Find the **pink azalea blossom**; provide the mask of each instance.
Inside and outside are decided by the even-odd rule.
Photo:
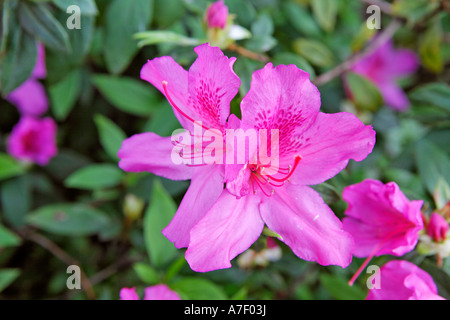
[[[371,54],[354,64],[351,71],[366,77],[374,83],[380,91],[384,99],[385,104],[398,111],[404,111],[408,109],[410,104],[406,95],[397,82],[400,78],[413,74],[419,68],[419,59],[413,51],[406,49],[395,49],[393,45],[392,41],[387,41]]]
[[[439,296],[436,285],[430,275],[412,263],[402,260],[395,260],[390,261],[380,268],[380,288],[374,288],[370,290],[365,300],[445,300],[443,297]]]
[[[449,229],[449,225],[448,223],[443,216],[435,212],[431,214],[430,219],[426,228],[427,234],[436,242],[441,242],[445,240],[447,236],[447,233]]]
[[[209,6],[206,12],[205,19],[208,28],[217,28],[224,29],[226,26],[228,19],[228,7],[225,5],[223,0],[220,0],[215,2]]]
[[[48,110],[48,99],[44,88],[38,79],[42,79],[46,77],[45,54],[45,50],[43,45],[39,43],[37,61],[35,67],[30,78],[12,92],[6,97],[7,100],[16,106],[22,115],[35,116],[37,117],[42,115]]]
[[[33,162],[43,166],[47,164],[53,156],[57,155],[56,136],[57,127],[53,119],[49,118],[40,119],[24,116],[13,129],[8,139],[8,152],[14,157],[22,161]]]
[[[145,288],[144,293],[144,300],[181,300],[180,296],[174,291],[170,289],[167,285],[163,284],[157,285]],[[136,293],[136,289],[134,288],[122,288],[120,292],[120,300],[140,300],[140,296]]]
[[[396,183],[392,182],[385,184],[376,180],[367,179],[363,182],[345,187],[343,193],[343,198],[348,204],[343,221],[344,229],[351,234],[355,240],[355,246],[354,255],[358,257],[369,257],[351,281],[352,284],[359,273],[367,264],[373,256],[388,255],[400,256],[414,249],[419,239],[419,233],[423,228],[423,222],[421,212],[422,200],[409,201],[401,191]]]
[[[147,62],[140,75],[166,95],[183,127],[192,133],[194,119],[200,119],[205,128],[214,128],[221,132],[229,128],[277,129],[280,133],[279,172],[269,177],[263,171],[265,167],[248,163],[243,165],[219,164],[193,166],[172,164],[171,159],[172,144],[170,138],[162,138],[152,133],[139,134],[127,139],[119,152],[119,166],[126,171],[148,171],[173,180],[191,179],[191,184],[173,220],[162,232],[178,248],[187,247],[186,258],[193,270],[202,272],[231,267],[231,260],[251,246],[259,237],[265,224],[279,236],[301,258],[325,265],[333,264],[345,267],[351,262],[353,245],[351,236],[343,230],[341,222],[324,202],[318,193],[306,186],[321,183],[339,173],[347,164],[350,159],[361,161],[372,151],[375,141],[375,133],[370,126],[365,126],[355,115],[347,113],[329,114],[320,113],[320,93],[310,81],[308,74],[293,65],[275,67],[271,64],[254,73],[251,88],[241,103],[242,121],[229,113],[230,100],[238,93],[240,81],[232,69],[235,58],[227,59],[219,49],[205,44],[194,49],[200,55],[187,72],[169,57],[157,58]]]

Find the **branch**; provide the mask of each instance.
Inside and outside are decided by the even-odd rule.
[[[51,253],[57,258],[64,263],[68,265],[80,265],[77,260],[72,257],[55,243],[43,235],[33,231],[19,231],[18,233],[25,239],[29,240],[39,245]],[[90,300],[95,300],[96,296],[91,283],[89,279],[82,269],[80,267],[81,275],[81,280],[82,286]]]
[[[315,78],[312,82],[317,86],[325,84],[349,70],[357,62],[369,55],[375,51],[387,41],[392,38],[399,28],[400,28],[401,24],[400,22],[394,19],[382,33],[373,40],[366,50],[358,54],[353,55],[339,65],[327,72]]]
[[[269,57],[249,50],[243,47],[239,46],[234,43],[232,43],[226,48],[232,51],[236,52],[245,57],[255,60],[260,61],[264,63],[268,63],[270,61]]]

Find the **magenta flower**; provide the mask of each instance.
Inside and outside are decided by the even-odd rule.
[[[447,233],[449,229],[449,225],[448,223],[443,216],[435,212],[431,214],[430,219],[426,228],[427,234],[436,242],[441,242],[445,240],[447,236]]]
[[[436,285],[430,275],[412,263],[402,260],[395,260],[390,261],[380,268],[380,288],[374,288],[369,290],[366,300],[445,300],[443,297],[439,296]]]
[[[37,117],[42,115],[48,110],[48,99],[44,87],[38,80],[46,77],[45,54],[45,49],[43,45],[39,43],[37,61],[35,67],[30,78],[12,92],[6,97],[7,100],[16,106],[22,115],[34,116]]]
[[[226,27],[228,19],[228,7],[225,5],[223,0],[220,0],[215,2],[209,6],[206,12],[205,19],[208,28],[218,28],[223,29]]]
[[[202,272],[231,267],[231,260],[251,246],[259,237],[265,224],[279,236],[301,258],[325,265],[334,264],[347,267],[351,260],[353,245],[351,236],[343,230],[341,222],[316,192],[307,186],[320,183],[334,176],[344,168],[350,159],[361,161],[372,151],[375,141],[375,133],[370,126],[366,126],[355,116],[348,113],[328,114],[320,113],[320,93],[309,79],[309,75],[293,65],[273,67],[270,63],[264,69],[254,73],[250,90],[241,103],[243,122],[229,112],[230,102],[238,92],[240,81],[232,69],[235,58],[228,58],[217,48],[204,44],[195,49],[199,56],[187,72],[169,57],[157,58],[148,62],[142,69],[141,77],[154,85],[168,98],[180,123],[193,135],[194,120],[201,120],[203,130],[212,128],[221,133],[237,128],[279,130],[279,169],[277,174],[261,164],[223,164],[175,165],[171,157],[174,146],[170,138],[162,138],[152,133],[139,134],[127,139],[119,152],[119,166],[125,171],[148,171],[173,180],[191,179],[191,184],[173,220],[162,232],[178,248],[187,247],[186,258],[193,270]],[[180,152],[179,157],[191,157]],[[181,133],[177,138],[186,138]]]
[[[241,102],[242,119],[241,128],[274,129],[279,132],[279,173],[269,174],[271,169],[261,164],[248,164],[238,167],[229,165],[225,168],[227,187],[204,217],[190,231],[191,238],[185,257],[194,271],[206,271],[231,267],[230,260],[248,248],[258,239],[265,225],[279,235],[279,239],[289,246],[298,257],[325,265],[347,266],[351,261],[353,245],[351,236],[343,230],[341,222],[324,202],[318,193],[306,186],[321,183],[339,173],[347,164],[350,159],[361,161],[372,151],[375,141],[375,133],[370,126],[365,126],[355,115],[347,113],[329,114],[320,113],[320,92],[310,81],[309,74],[292,65],[275,67],[270,63],[263,69],[255,72],[252,78],[251,89]]]
[[[176,292],[172,290],[164,284],[157,285],[145,288],[144,293],[144,300],[181,300],[180,296]],[[122,288],[120,292],[120,300],[140,300],[140,298],[136,292],[136,290],[133,286],[133,288]]]
[[[348,204],[343,221],[344,229],[352,235],[355,241],[354,255],[358,257],[369,257],[349,283],[352,283],[373,256],[388,255],[400,256],[414,249],[418,241],[419,233],[423,228],[423,222],[421,212],[422,200],[409,201],[401,191],[396,183],[392,182],[385,184],[379,181],[367,179],[363,182],[345,187],[343,193],[343,198]]]
[[[392,41],[387,41],[382,45],[376,51],[354,64],[351,71],[361,75],[372,81],[379,89],[383,97],[385,104],[398,111],[404,111],[408,109],[410,104],[406,95],[402,89],[397,83],[398,79],[412,74],[419,68],[419,59],[413,51],[406,49],[394,49]]]
[[[33,162],[42,166],[47,164],[53,156],[57,155],[56,136],[57,127],[55,122],[51,118],[37,119],[25,116],[19,122],[13,129],[8,139],[8,152],[17,159],[29,162]]]

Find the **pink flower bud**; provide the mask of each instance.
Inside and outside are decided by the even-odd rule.
[[[209,6],[206,12],[205,20],[207,24],[208,28],[217,28],[224,29],[226,26],[228,18],[228,8],[224,3],[224,1],[220,0]]]
[[[443,216],[437,213],[432,213],[427,227],[427,234],[437,242],[441,242],[441,241],[445,240],[447,231],[448,231],[449,227],[449,225]]]

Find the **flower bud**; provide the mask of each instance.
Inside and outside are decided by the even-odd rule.
[[[206,12],[205,19],[208,28],[216,28],[223,29],[226,27],[228,19],[228,7],[225,5],[223,0],[219,0],[209,6]]]
[[[449,228],[449,224],[448,223],[443,216],[437,213],[432,213],[427,227],[427,234],[436,242],[441,242],[446,239],[446,235]]]
[[[140,198],[132,194],[127,194],[124,201],[123,210],[125,215],[128,220],[133,221],[134,221],[141,217],[144,208],[145,202]]]

